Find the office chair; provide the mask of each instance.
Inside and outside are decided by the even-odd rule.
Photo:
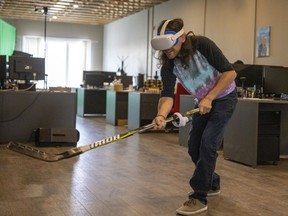
[[[180,95],[189,95],[190,93],[183,87],[181,83],[178,82],[176,85],[176,90],[174,98],[174,103],[172,108],[171,111],[172,114],[176,112],[180,112]]]
[[[176,87],[176,89],[174,97],[174,103],[172,108],[168,116],[170,116],[177,112],[180,112],[180,95],[189,95],[190,93],[183,87],[181,83],[177,82]],[[174,124],[167,124],[166,131],[167,132],[171,132],[178,131],[178,128],[176,128],[172,125]]]

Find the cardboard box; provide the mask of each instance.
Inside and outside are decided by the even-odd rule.
[[[117,119],[117,126],[123,126],[128,125],[128,119]]]
[[[114,87],[114,91],[123,91],[123,84],[115,84]]]

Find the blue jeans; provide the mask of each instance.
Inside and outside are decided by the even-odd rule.
[[[195,169],[193,175],[190,180],[190,185],[194,192],[192,197],[201,201],[202,203],[207,204],[207,192],[212,189],[215,190],[220,188],[220,176],[215,171],[216,162],[218,155],[217,151],[221,145],[223,140],[225,127],[227,124],[233,113],[237,103],[237,92],[233,91],[228,95],[222,98],[214,100],[212,103],[212,108],[210,112],[204,115],[194,114],[188,142],[188,152],[192,160],[195,165]]]

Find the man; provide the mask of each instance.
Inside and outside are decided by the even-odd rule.
[[[188,142],[188,152],[192,160],[195,165],[195,169],[189,182],[193,191],[189,194],[188,199],[176,212],[183,215],[193,215],[207,210],[207,195],[218,195],[220,192],[220,177],[215,171],[217,152],[222,143],[225,127],[228,121],[231,117],[237,103],[237,95],[235,81],[236,73],[232,66],[214,42],[203,36],[195,36],[192,31],[185,33],[183,29],[184,24],[182,19],[163,20],[158,28],[158,35],[151,40],[151,44],[154,49],[159,50],[159,61],[161,65],[161,76],[163,84],[163,88],[159,102],[158,113],[154,120],[157,129],[165,128],[166,124],[165,120],[173,105],[174,91],[174,87],[177,79],[185,88],[190,94],[195,96],[196,103],[199,108],[199,113],[193,116],[192,124]]]

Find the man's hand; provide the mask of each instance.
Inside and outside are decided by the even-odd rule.
[[[210,112],[210,111],[212,107],[212,100],[210,100],[210,99],[206,97],[202,99],[199,104],[199,113],[202,115]]]
[[[155,125],[154,129],[159,129],[157,130],[161,129],[164,129],[166,126],[166,120],[165,116],[161,115],[158,115],[154,118],[153,123],[155,123]]]

